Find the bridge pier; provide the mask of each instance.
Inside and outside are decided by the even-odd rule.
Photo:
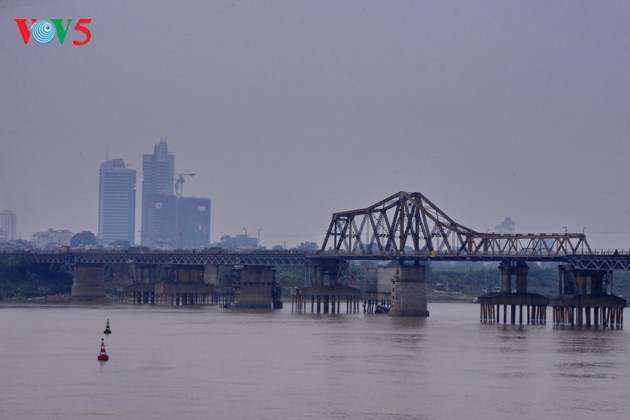
[[[312,285],[293,292],[292,299],[296,302],[299,300],[304,302],[304,305],[293,305],[294,310],[298,312],[305,310],[305,302],[310,298],[311,304],[311,312],[322,313],[341,313],[342,308],[341,304],[344,299],[346,303],[345,307],[346,313],[358,312],[359,308],[360,294],[360,290],[356,288],[339,284],[346,269],[347,262],[333,259],[325,259],[314,262],[307,267],[306,273],[310,278],[310,284]]]
[[[236,278],[234,304],[234,308],[271,308],[274,301],[274,295],[276,286],[275,279],[275,268],[271,266],[243,266],[235,269]]]
[[[133,285],[120,288],[118,292],[118,298],[120,302],[126,302],[130,297],[133,304],[170,304],[174,306],[211,303],[213,297],[215,293],[215,286],[206,282],[204,278],[207,271],[206,266],[200,265],[176,266],[178,265],[139,264],[134,267],[135,280]]]
[[[588,326],[618,328],[623,328],[623,310],[627,305],[626,300],[607,292],[608,286],[612,279],[612,271],[575,269],[572,265],[559,265],[559,296],[552,298],[551,302],[553,309],[553,326]],[[591,323],[591,311],[593,316]]]
[[[415,265],[405,265],[401,264],[396,267],[396,273],[393,281],[392,290],[392,305],[389,313],[393,316],[429,316],[429,312],[427,308],[427,291],[425,275],[425,266],[417,264]]]
[[[396,267],[379,267],[377,268],[367,268],[365,272],[365,287],[363,308],[364,306],[364,312],[372,313],[382,310],[391,311],[392,295],[392,284],[396,275]]]
[[[500,292],[496,293],[490,293],[477,297],[480,304],[480,321],[486,323],[500,323],[501,305],[503,305],[503,323],[507,323],[509,318],[511,324],[515,324],[518,320],[519,325],[524,323],[523,314],[523,306],[526,306],[526,315],[525,322],[528,324],[546,324],[546,311],[549,299],[540,295],[527,292],[527,283],[528,267],[526,263],[522,261],[502,261],[499,266],[500,276]],[[514,290],[512,287],[512,277],[516,276],[516,286]],[[508,306],[511,308],[508,317]],[[518,305],[518,318],[516,310]]]
[[[104,264],[76,264],[73,268],[72,277],[73,275],[73,282],[71,292],[71,300],[96,300],[105,296]]]

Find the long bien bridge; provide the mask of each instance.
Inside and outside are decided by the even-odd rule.
[[[280,265],[302,266],[311,286],[292,290],[291,302],[293,311],[305,311],[310,304],[311,311],[336,313],[340,310],[340,303],[345,300],[346,311],[359,311],[360,289],[344,285],[342,279],[350,260],[389,260],[397,262],[396,267],[367,269],[363,300],[364,310],[385,310],[396,316],[428,316],[425,261],[497,261],[500,272],[500,291],[479,296],[481,322],[546,323],[547,306],[552,305],[553,324],[621,326],[626,300],[612,294],[613,271],[630,270],[630,251],[597,251],[590,248],[585,233],[498,234],[478,232],[456,222],[421,193],[399,192],[363,209],[333,213],[321,250],[316,252],[208,249],[201,251],[174,250],[130,251],[83,251],[31,252],[23,254],[33,263],[50,264],[54,263],[69,264],[73,273],[72,296],[80,300],[104,296],[104,268],[115,263],[133,266],[133,284],[120,290],[121,295],[132,295],[134,303],[159,303],[186,304],[214,302],[236,307],[280,307],[282,289],[275,283],[274,267]],[[555,262],[559,269],[558,297],[550,298],[527,292],[528,262]],[[219,287],[220,272],[232,279],[229,287]]]

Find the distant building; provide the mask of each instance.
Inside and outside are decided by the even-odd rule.
[[[133,244],[135,233],[136,171],[126,167],[123,159],[112,159],[104,162],[100,165],[99,186],[99,204],[98,237],[99,242],[106,245],[118,240],[123,240]]]
[[[187,197],[189,198],[182,197],[177,200],[178,207],[177,210],[177,233],[176,248],[193,248],[208,247],[210,238],[210,226],[211,204],[210,199],[206,198]]]
[[[157,248],[176,248],[176,226],[175,222],[176,218],[176,199],[174,195],[165,195],[155,194],[148,197],[146,205],[146,215],[143,219],[143,223],[144,245]]]
[[[506,217],[500,224],[495,227],[495,232],[501,234],[514,234],[515,232],[515,227],[516,223],[509,217]]]
[[[0,213],[0,241],[11,241],[16,239],[17,218],[15,213],[9,210],[2,210]]]
[[[143,154],[143,163],[142,204],[141,239],[142,245],[151,246],[166,246],[172,247],[174,243],[175,222],[174,203],[169,202],[174,199],[174,156],[168,152],[167,144],[165,139],[161,139],[160,143],[155,145],[153,154]],[[163,241],[169,242],[167,246]]]
[[[32,235],[32,243],[35,248],[52,249],[64,246],[69,246],[71,238],[75,235],[71,231],[65,230],[54,230],[49,228],[46,232],[37,232]]]

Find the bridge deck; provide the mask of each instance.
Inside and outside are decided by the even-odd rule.
[[[588,253],[556,254],[512,252],[490,253],[476,252],[453,254],[410,252],[378,252],[353,253],[341,251],[328,252],[264,251],[231,250],[221,251],[184,251],[180,250],[166,251],[87,251],[69,250],[67,251],[44,251],[6,252],[0,253],[0,257],[22,256],[33,263],[104,264],[221,265],[247,265],[252,266],[295,265],[300,266],[316,260],[359,260],[450,261],[464,261],[479,262],[511,260],[515,261],[552,262],[571,264],[577,269],[590,270],[630,270],[630,251],[592,251]]]

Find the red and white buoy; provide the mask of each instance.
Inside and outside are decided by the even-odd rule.
[[[108,361],[109,359],[109,357],[106,351],[104,343],[104,339],[102,339],[102,341],[99,355],[98,356],[98,360],[101,361]]]

